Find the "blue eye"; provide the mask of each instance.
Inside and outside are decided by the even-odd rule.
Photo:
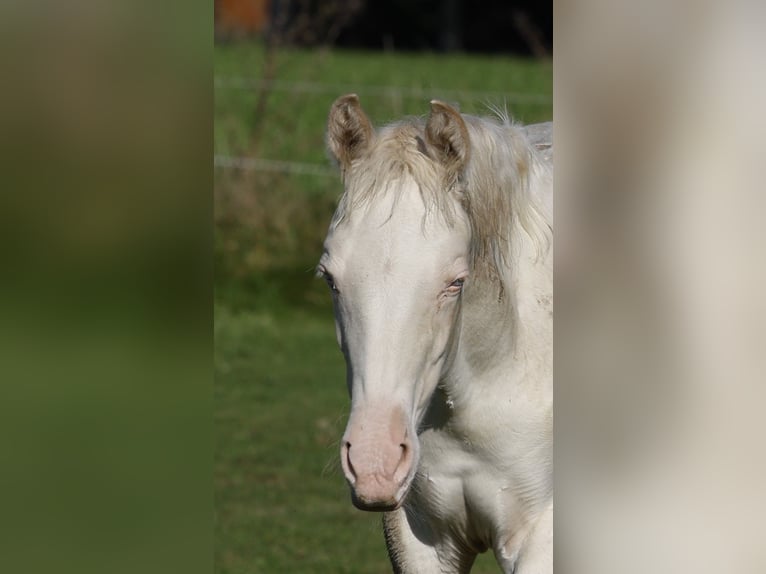
[[[455,280],[450,284],[450,287],[461,288],[463,287],[464,283],[464,278],[460,278]]]

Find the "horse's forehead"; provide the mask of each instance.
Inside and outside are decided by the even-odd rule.
[[[350,239],[359,242],[369,241],[372,247],[377,245],[388,250],[397,249],[410,250],[414,247],[441,243],[455,232],[435,206],[426,206],[423,198],[415,185],[414,189],[408,189],[395,194],[381,195],[365,206],[360,207],[351,217],[348,231]]]
[[[391,177],[380,177],[380,171],[373,178],[363,171],[364,165],[360,165],[351,182],[347,182],[346,199],[343,216],[332,230],[326,246],[336,259],[340,259],[344,268],[374,272],[385,271],[394,273],[398,269],[420,265],[425,270],[438,263],[445,256],[449,257],[467,246],[469,234],[467,220],[463,225],[461,215],[454,216],[459,206],[446,206],[447,199],[443,202],[438,202],[433,190],[422,188],[424,182],[418,180],[406,169]]]
[[[357,211],[359,215],[359,232],[367,231],[373,233],[390,233],[396,231],[409,232],[423,225],[432,226],[431,218],[427,217],[428,211],[417,184],[411,180],[406,180],[402,182],[396,180],[383,183],[383,192],[378,194],[365,206],[360,207]]]
[[[369,225],[359,224],[351,234],[341,238],[341,257],[344,261],[343,266],[346,275],[353,276],[356,283],[361,284],[386,278],[413,281],[437,279],[442,268],[451,264],[467,250],[467,243],[457,230],[448,228],[442,218],[431,215],[424,217],[424,210],[417,214],[406,213],[402,204],[398,204],[391,217],[385,212],[367,220],[362,219],[360,223],[373,223]]]

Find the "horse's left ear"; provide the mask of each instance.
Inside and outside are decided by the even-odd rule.
[[[425,130],[426,140],[436,152],[438,158],[450,172],[458,173],[464,169],[470,157],[470,143],[468,131],[466,124],[459,112],[449,105],[437,100],[432,100],[430,113],[426,123]]]

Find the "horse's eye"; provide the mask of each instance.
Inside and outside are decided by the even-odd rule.
[[[332,292],[337,293],[339,292],[334,280],[334,279],[330,273],[324,272],[323,275],[324,278]]]
[[[317,268],[316,273],[317,277],[322,277],[326,282],[333,293],[338,293],[338,289],[335,283],[333,276],[320,264]]]
[[[447,288],[447,292],[451,294],[457,294],[461,292],[464,284],[465,278],[458,278],[453,281]]]

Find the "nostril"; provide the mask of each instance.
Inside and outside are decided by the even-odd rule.
[[[352,484],[354,483],[357,477],[355,470],[351,462],[350,455],[351,446],[350,442],[346,441],[343,444],[341,456],[342,465],[344,468],[345,473],[347,477]]]

